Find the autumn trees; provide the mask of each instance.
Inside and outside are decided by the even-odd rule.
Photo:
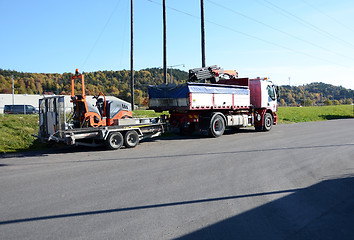
[[[13,75],[15,93],[22,94],[56,94],[67,95],[71,94],[71,79],[72,73],[55,74],[33,73],[26,73],[0,69],[0,93],[12,93],[12,77]],[[280,91],[279,102],[279,106],[304,106],[321,105],[344,104],[353,104],[354,91],[346,88],[334,86],[329,84],[315,82],[313,83],[300,86],[293,86],[285,85],[279,87]],[[107,95],[115,96],[129,101],[130,97],[130,71],[125,70],[119,71],[105,71],[89,72],[85,73],[86,94],[93,95],[103,92]],[[163,84],[163,70],[160,68],[149,68],[135,72],[135,103],[140,106],[146,106],[148,103],[147,86],[152,85]],[[187,81],[188,77],[188,73],[174,68],[172,72],[173,76],[173,83],[183,83]],[[76,91],[80,91],[81,87],[81,83],[77,83],[75,86]],[[171,83],[171,70],[168,70],[168,74],[167,78]]]
[[[0,93],[12,93],[12,76],[14,79],[14,88],[16,94],[48,94],[67,95],[71,94],[71,79],[72,73],[56,74],[32,73],[26,73],[0,69]],[[130,100],[130,71],[126,70],[119,71],[101,71],[84,73],[85,75],[86,95],[94,95],[100,92],[126,100]],[[147,90],[148,85],[163,84],[163,71],[159,68],[151,68],[149,69],[141,70],[135,72],[135,101],[137,105],[147,105],[148,101]],[[185,82],[188,77],[188,73],[177,69],[173,69],[173,79],[177,82]],[[81,84],[79,81],[75,86],[75,91],[81,91]],[[171,77],[168,74],[168,79]]]
[[[280,87],[280,98],[279,102],[280,106],[308,106],[319,105],[346,104],[353,104],[354,90],[346,89],[340,86],[335,86],[328,84],[315,82],[315,83],[308,84],[300,86],[290,86],[288,85]]]

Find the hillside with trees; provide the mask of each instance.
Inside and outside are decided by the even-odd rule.
[[[353,104],[354,91],[340,86],[335,86],[319,82],[308,84],[300,86],[291,86],[287,85],[278,87],[280,91],[279,102],[280,106],[315,106],[330,105],[349,104]]]
[[[13,75],[15,93],[20,94],[53,94],[62,95],[71,93],[71,79],[72,73],[55,74],[35,73],[26,73],[0,69],[0,93],[12,93],[12,77]],[[342,104],[353,104],[354,91],[340,86],[335,86],[318,82],[313,83],[300,86],[294,86],[284,85],[279,87],[280,94],[279,102],[280,106],[304,106]],[[130,71],[125,70],[119,71],[105,71],[89,72],[85,73],[86,94],[91,95],[97,94],[101,91],[107,95],[111,95],[129,101],[130,97]],[[150,68],[137,71],[135,71],[135,103],[140,106],[148,105],[147,87],[149,85],[163,84],[163,70],[159,68]],[[177,69],[172,69],[172,79],[174,83],[183,83],[187,81],[188,77],[188,73]],[[168,69],[167,79],[171,82],[171,69]],[[77,83],[75,87],[76,91],[80,91],[81,84]]]
[[[67,95],[71,95],[71,79],[72,73],[56,74],[34,73],[26,73],[0,69],[0,93],[12,93],[12,75],[14,79],[14,88],[16,94],[46,94]],[[94,95],[102,92],[106,95],[111,95],[129,101],[131,95],[130,90],[130,71],[126,70],[119,71],[110,71],[84,72],[85,76],[86,95]],[[159,68],[150,68],[134,72],[135,85],[135,103],[138,105],[147,105],[147,85],[163,84],[163,70]],[[173,82],[177,83],[185,82],[188,77],[188,73],[174,68],[172,71],[172,78]],[[75,85],[75,91],[81,92],[81,83],[77,82]],[[171,80],[170,76],[171,70],[169,68],[167,78],[170,82]]]

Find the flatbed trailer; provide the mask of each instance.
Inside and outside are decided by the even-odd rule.
[[[121,148],[123,145],[128,148],[134,147],[143,139],[156,137],[161,135],[165,130],[165,118],[164,116],[157,118],[135,118],[119,119],[117,125],[109,126],[75,128],[73,124],[70,123],[70,115],[66,115],[64,96],[55,96],[41,99],[39,103],[40,108],[39,113],[39,133],[35,136],[43,142],[53,142],[64,143],[69,145],[99,146],[104,145],[113,150]]]

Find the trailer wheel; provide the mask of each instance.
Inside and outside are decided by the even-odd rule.
[[[210,124],[210,135],[214,137],[217,137],[222,136],[225,130],[225,123],[223,119],[220,115],[216,115],[212,117]]]
[[[270,131],[273,125],[273,118],[271,114],[270,113],[266,113],[264,116],[264,123],[263,130],[266,131]]]
[[[121,148],[123,144],[123,137],[121,133],[119,132],[114,132],[109,135],[106,140],[106,144],[107,148],[112,150],[116,150]]]
[[[124,143],[125,147],[130,148],[132,148],[138,145],[139,141],[139,137],[137,132],[133,130],[126,132],[126,134],[124,136]]]

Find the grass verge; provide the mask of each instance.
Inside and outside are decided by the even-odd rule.
[[[165,111],[161,113],[158,113],[153,110],[134,110],[133,113],[133,117],[136,118],[143,118],[145,117],[149,118],[160,117],[162,115],[169,115],[168,111]]]
[[[41,143],[34,137],[31,135],[37,133],[39,128],[38,125],[38,115],[14,115],[0,114],[0,153],[11,152],[18,152],[22,151],[33,150],[43,148],[44,144]]]
[[[291,123],[316,121],[320,121],[336,119],[352,118],[354,117],[353,112],[353,105],[334,105],[330,106],[324,106],[318,107],[320,106],[302,107],[278,107],[278,123]]]

